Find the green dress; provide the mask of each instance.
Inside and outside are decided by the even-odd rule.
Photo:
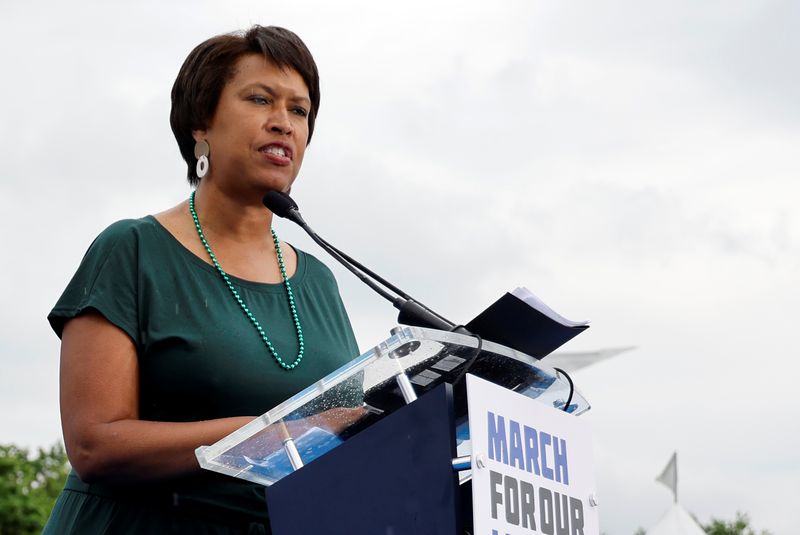
[[[90,309],[98,312],[129,335],[137,348],[140,378],[140,418],[144,420],[183,422],[262,414],[357,356],[358,348],[332,273],[317,258],[297,250],[297,272],[290,278],[304,335],[305,355],[301,366],[289,372],[280,368],[214,268],[183,247],[153,216],[148,217],[117,222],[101,233],[88,250],[78,270],[47,319],[60,338],[65,322]],[[64,534],[133,533],[269,533],[263,486],[213,473],[203,472],[156,483],[131,485],[85,484],[73,472],[54,508],[44,533]],[[233,284],[265,330],[280,355],[291,363],[298,351],[296,334],[283,285],[258,283],[231,277]]]

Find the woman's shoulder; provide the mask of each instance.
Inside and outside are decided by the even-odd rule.
[[[322,277],[333,279],[334,277],[329,267],[312,254],[307,252],[292,245],[298,259],[298,266],[304,266],[306,272],[312,276],[324,276]]]
[[[339,286],[334,274],[328,266],[313,255],[300,249],[295,248],[298,258],[298,270],[301,274],[301,285],[305,285],[318,291],[329,292],[333,295],[339,295]]]
[[[106,318],[129,334],[133,340],[137,340],[138,328],[134,312],[137,305],[136,290],[141,254],[141,244],[148,240],[141,237],[149,235],[155,223],[148,217],[137,219],[126,219],[114,222],[99,233],[89,247],[70,281],[48,317],[52,327],[60,338],[65,323],[90,308],[98,311]]]
[[[121,243],[125,243],[129,244],[139,242],[142,238],[156,235],[160,231],[158,222],[150,215],[136,219],[123,219],[112,223],[99,233],[91,244],[90,249],[112,249]]]
[[[117,239],[132,233],[134,234],[143,231],[151,231],[157,229],[158,223],[153,216],[149,215],[136,219],[122,219],[114,222],[109,225],[102,231],[98,237],[103,237],[111,239]]]
[[[160,231],[158,223],[152,216],[147,216],[137,219],[122,219],[110,224],[93,239],[85,252],[78,271],[95,272],[107,266],[117,266],[129,270],[138,264],[137,259],[142,255],[143,250],[146,257],[148,252],[161,248],[160,242],[165,241],[159,238]]]

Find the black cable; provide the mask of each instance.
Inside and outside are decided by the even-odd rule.
[[[572,400],[574,392],[574,384],[571,378],[563,369],[559,368],[553,368],[556,372],[561,374],[565,376],[569,384],[570,388],[569,396],[563,409],[564,412],[568,412],[568,410]]]
[[[481,336],[477,334],[470,333],[470,335],[478,340],[478,344],[474,351],[473,355],[471,356],[462,370],[457,377],[453,380],[451,384],[455,387],[463,378],[469,370],[471,368],[482,351],[482,345],[483,341]],[[463,328],[463,326],[459,325],[453,329]]]

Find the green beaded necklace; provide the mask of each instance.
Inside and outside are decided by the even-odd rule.
[[[189,199],[189,209],[201,242],[204,246],[212,262],[240,307],[257,331],[276,362],[285,370],[291,370],[295,368],[301,363],[304,353],[304,340],[301,325],[298,316],[291,285],[285,269],[282,253],[277,235],[273,229],[271,231],[281,274],[287,295],[290,309],[296,329],[299,351],[293,363],[287,364],[280,356],[260,324],[244,302],[232,283],[227,273],[223,270],[205,237],[195,209],[195,192],[193,191]]]

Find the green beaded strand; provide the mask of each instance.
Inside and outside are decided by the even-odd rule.
[[[286,290],[289,305],[297,335],[299,350],[295,360],[290,364],[286,363],[279,355],[263,328],[244,302],[232,283],[227,273],[223,270],[205,237],[194,206],[195,192],[192,192],[189,201],[189,209],[201,242],[204,246],[213,264],[226,284],[232,295],[239,305],[260,336],[276,362],[285,370],[292,370],[300,364],[304,355],[304,339],[301,324],[298,316],[292,289],[285,267],[283,257],[278,238],[274,230],[270,229],[274,243],[280,271],[284,286]]]

